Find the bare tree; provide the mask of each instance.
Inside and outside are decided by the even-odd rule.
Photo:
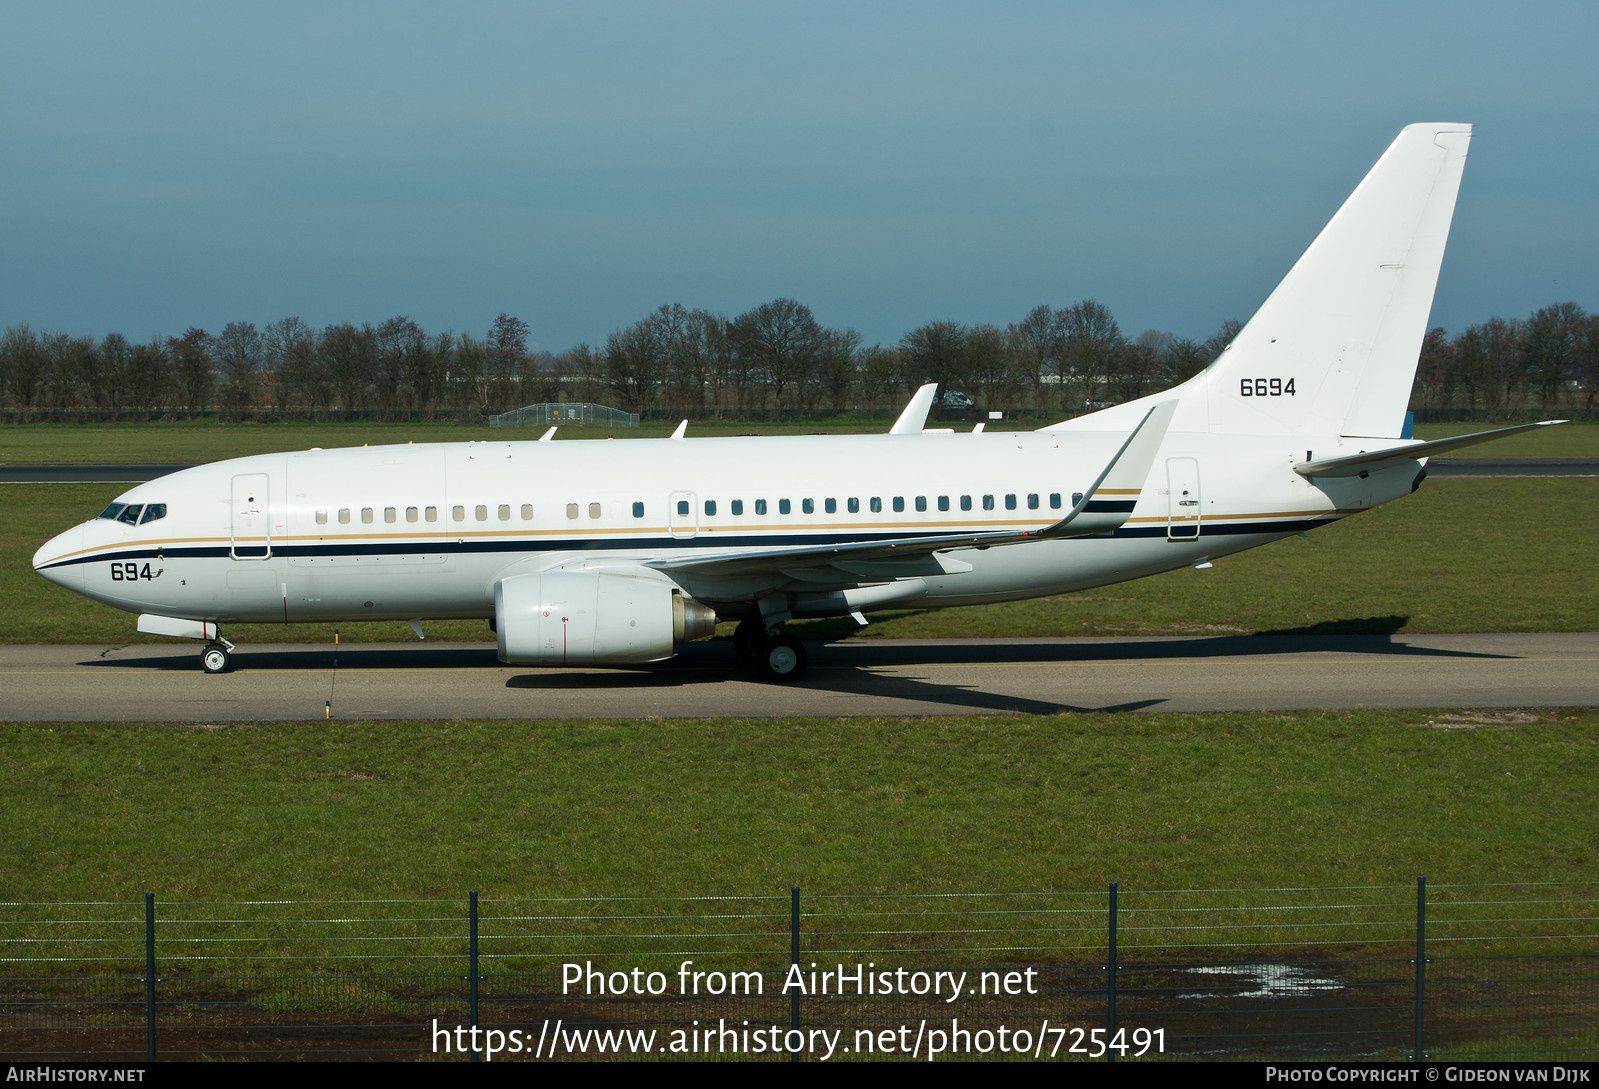
[[[182,337],[169,340],[167,346],[168,357],[174,365],[181,398],[191,416],[201,416],[209,405],[214,384],[211,337],[205,330],[197,327],[190,327]]]
[[[1576,369],[1576,358],[1585,312],[1573,301],[1546,306],[1534,313],[1521,329],[1523,368],[1529,379],[1538,384],[1542,410],[1546,413],[1557,411],[1561,387],[1573,379]]]
[[[244,419],[253,408],[257,400],[257,388],[263,353],[263,341],[253,322],[229,322],[213,341],[212,348],[219,369],[225,377],[224,402],[228,414],[235,419]]]
[[[779,298],[748,311],[733,322],[730,336],[734,350],[750,360],[755,373],[767,383],[774,401],[776,418],[781,420],[786,397],[791,391],[806,384],[815,366],[823,342],[823,330],[808,307],[791,299]]]
[[[906,394],[910,394],[918,387],[928,382],[937,382],[943,391],[965,384],[967,361],[967,330],[961,324],[951,321],[933,321],[925,324],[905,334],[899,343],[898,350],[903,366]]]
[[[626,410],[644,415],[655,407],[657,392],[664,375],[665,363],[663,346],[660,342],[658,327],[647,318],[621,330],[617,330],[608,336],[604,356],[608,382]]]
[[[27,421],[41,392],[46,378],[49,358],[39,338],[27,324],[8,327],[0,338],[0,379],[13,406],[21,410],[22,420]]]
[[[861,339],[860,334],[852,329],[830,330],[825,333],[818,360],[818,378],[827,395],[833,413],[842,413],[848,408],[855,381],[857,355]]]
[[[1077,385],[1084,401],[1098,397],[1115,374],[1126,342],[1118,324],[1108,308],[1094,300],[1084,300],[1062,311],[1062,327],[1064,334],[1063,357],[1065,371]]]
[[[487,366],[491,384],[491,403],[499,406],[502,410],[512,407],[507,401],[512,398],[511,390],[522,368],[531,329],[526,322],[502,311],[491,325],[485,344]]]

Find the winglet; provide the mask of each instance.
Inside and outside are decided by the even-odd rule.
[[[683,419],[669,438],[676,439],[680,439],[684,438],[688,424],[688,419]]]
[[[919,388],[888,433],[893,434],[921,434],[924,427],[933,402],[937,387],[937,383],[928,383]]]
[[[1126,522],[1136,505],[1177,407],[1175,399],[1154,405],[1089,489],[1076,501],[1071,512],[1059,522],[1035,535],[1040,537],[1089,535],[1114,531]]]
[[[552,441],[554,436],[558,430],[558,426],[552,426],[536,441],[545,442]]]

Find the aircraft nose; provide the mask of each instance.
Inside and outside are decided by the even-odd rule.
[[[78,525],[60,534],[48,541],[37,550],[33,558],[33,566],[36,572],[55,583],[69,589],[81,592],[84,584],[84,570],[82,564],[60,563],[63,559],[82,550],[85,532],[83,525]]]

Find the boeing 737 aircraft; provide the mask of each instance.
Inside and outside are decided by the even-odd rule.
[[[795,681],[806,668],[805,648],[782,628],[790,618],[855,615],[878,608],[957,606],[1060,594],[1209,561],[1359,513],[1415,490],[1432,455],[1524,429],[1519,427],[1426,443],[1399,438],[1471,134],[1468,124],[1407,126],[1234,341],[1207,369],[1181,387],[1029,433],[927,433],[923,427],[936,390],[922,387],[887,435],[688,439],[611,442],[490,442],[335,449],[247,457],[184,470],[130,489],[97,517],[53,538],[35,553],[34,568],[51,581],[139,616],[139,631],[205,640],[203,668],[226,673],[234,647],[219,630],[235,623],[488,618],[505,663],[552,667],[646,663],[671,657],[676,643],[710,636],[718,620],[739,620],[734,645],[771,680]]]

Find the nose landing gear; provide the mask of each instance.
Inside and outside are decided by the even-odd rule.
[[[218,636],[216,640],[208,644],[203,650],[200,657],[202,668],[207,674],[219,674],[231,671],[232,667],[231,655],[234,645]]]

